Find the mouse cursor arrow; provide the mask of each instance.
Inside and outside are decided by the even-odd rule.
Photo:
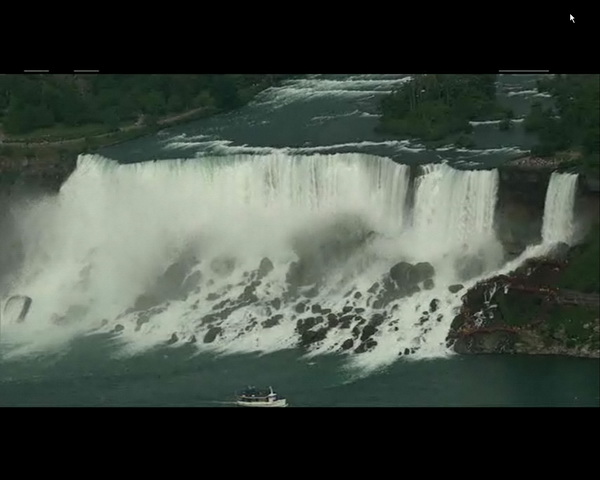
[[[570,14],[570,19],[574,24],[575,22],[573,15]]]

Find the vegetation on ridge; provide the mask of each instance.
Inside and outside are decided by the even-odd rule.
[[[225,75],[140,74],[136,75],[88,74],[64,75],[42,74],[0,75],[0,123],[5,134],[21,135],[37,131],[37,135],[55,133],[60,130],[70,132],[74,130],[82,136],[93,135],[117,130],[121,124],[139,121],[150,124],[159,117],[199,108],[212,109],[220,111],[236,108],[250,100],[255,93],[286,77],[286,75]]]
[[[554,106],[544,109],[539,102],[533,104],[530,113],[525,119],[524,126],[527,131],[536,133],[540,142],[531,152],[537,156],[550,156],[562,151],[569,150],[581,153],[580,157],[573,160],[568,165],[580,167],[588,171],[594,171],[597,175],[600,168],[600,74],[572,75],[556,75],[538,80],[538,91],[551,94],[554,100]]]
[[[426,141],[439,141],[453,137],[458,146],[469,146],[472,142],[465,134],[472,133],[472,127],[468,121],[481,120],[496,120],[512,118],[512,111],[500,106],[496,99],[496,74],[477,75],[424,74],[414,76],[381,101],[381,110],[380,131],[407,137],[414,137]]]

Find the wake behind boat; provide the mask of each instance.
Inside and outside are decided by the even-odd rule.
[[[236,396],[236,405],[240,406],[257,407],[287,407],[288,405],[286,399],[280,396],[273,391],[271,386],[268,391],[261,391],[253,387],[249,387],[237,395]]]

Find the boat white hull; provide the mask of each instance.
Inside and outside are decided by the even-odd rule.
[[[287,399],[280,399],[270,402],[252,402],[236,401],[236,405],[246,407],[287,407]]]

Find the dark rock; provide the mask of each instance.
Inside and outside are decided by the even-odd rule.
[[[358,338],[360,336],[361,332],[360,328],[356,326],[351,331],[354,338]]]
[[[423,288],[426,290],[430,290],[434,288],[434,283],[433,279],[429,278],[424,281]]]
[[[448,290],[452,293],[456,293],[462,289],[463,289],[463,286],[464,285],[460,284],[449,285]]]
[[[456,315],[451,324],[451,332],[455,332],[459,330],[465,323],[466,322],[466,318],[461,314],[457,315],[457,317]]]
[[[339,318],[340,328],[341,328],[345,329],[350,328],[352,320],[355,318],[351,316],[344,316]]]
[[[435,274],[434,267],[430,263],[426,262],[419,262],[413,267],[409,274],[411,283],[418,283],[432,278]]]
[[[315,343],[322,340],[326,337],[327,333],[327,328],[321,328],[315,331],[308,330],[302,333],[300,342],[302,346],[306,346],[310,344]]]
[[[369,339],[359,345],[355,350],[356,353],[363,353],[373,348],[377,345],[376,341],[372,339]]]
[[[454,351],[461,354],[472,353],[514,353],[515,349],[516,334],[511,332],[494,331],[496,332],[479,332],[467,337],[459,337],[453,345]]]
[[[124,330],[124,326],[120,324],[116,324],[112,331],[115,333],[118,333],[123,331]]]
[[[216,293],[209,293],[207,296],[207,301],[213,301],[219,298],[221,296]]]
[[[311,307],[311,311],[313,314],[317,314],[321,312],[321,308],[320,305],[316,304],[313,304]]]
[[[219,319],[223,320],[229,317],[229,315],[235,311],[236,310],[240,308],[245,305],[242,302],[241,304],[235,305],[231,307],[226,308],[215,314],[215,316]]]
[[[210,323],[219,319],[220,318],[216,315],[214,314],[210,314],[203,317],[201,323],[203,325]]]
[[[380,326],[384,321],[384,316],[381,314],[374,314],[369,322],[369,325],[376,327]]]
[[[405,355],[409,355],[411,352],[409,348],[405,348],[403,354]]]
[[[431,300],[429,307],[429,311],[433,313],[434,312],[436,312],[439,306],[440,302],[439,300],[434,298],[434,299]]]
[[[409,296],[419,292],[420,290],[419,286],[415,284],[409,286],[407,292]]]
[[[166,343],[167,345],[171,345],[176,343],[180,340],[179,339],[176,333],[173,333],[170,338]]]
[[[396,290],[398,287],[397,283],[392,279],[389,277],[387,277],[383,279],[382,286],[381,290],[390,292]]]
[[[295,311],[300,314],[305,312],[306,306],[306,304],[302,302],[299,302],[295,307]]]
[[[197,343],[197,339],[195,335],[193,335],[189,338],[188,342],[189,344],[193,344]]]
[[[320,312],[321,314],[326,315],[330,314],[332,310],[327,308],[323,309],[323,307]]]
[[[275,298],[271,303],[272,306],[277,310],[279,310],[281,306],[281,299],[279,298]]]
[[[219,310],[225,307],[229,302],[229,300],[223,300],[223,301],[216,303],[218,304],[213,305],[212,310]]]
[[[379,288],[380,284],[376,282],[368,289],[368,293],[374,294],[375,293],[376,293]]]
[[[331,328],[333,328],[337,327],[340,322],[335,314],[329,314],[327,317],[328,322],[328,326]]]
[[[413,266],[407,262],[400,262],[391,267],[389,273],[390,277],[398,284],[404,284],[409,283],[409,275],[411,270]]]
[[[360,299],[362,297],[362,293],[361,292],[357,292],[354,294],[354,298],[356,299]]]
[[[363,308],[355,308],[354,310],[356,314],[361,314],[365,312],[365,309]]]
[[[211,327],[205,335],[203,341],[205,343],[212,343],[216,338],[222,332],[222,328],[220,327]]]
[[[136,325],[135,330],[136,332],[140,330],[142,326],[143,325],[148,322],[149,322],[150,315],[145,313],[140,315],[139,316],[136,320]]]
[[[258,271],[258,278],[262,278],[264,277],[274,269],[274,268],[273,264],[269,258],[265,257],[261,260]]]
[[[348,339],[347,339],[342,343],[341,348],[343,350],[348,350],[354,347],[354,340],[350,338]]]
[[[374,326],[369,324],[363,328],[362,332],[361,337],[360,337],[363,342],[373,335],[377,330],[378,329]]]
[[[317,324],[317,322],[315,318],[311,317],[304,319],[299,319],[297,322],[296,326],[296,330],[301,333],[307,330],[308,330]]]
[[[354,309],[353,308],[352,306],[344,306],[342,309],[342,313],[345,314],[350,312]]]
[[[279,324],[281,319],[283,318],[283,315],[276,315],[272,317],[261,323],[264,328],[270,328],[274,326]]]
[[[249,299],[256,296],[254,294],[255,288],[253,284],[246,286],[243,292],[238,298],[238,299],[243,301],[244,300]]]

